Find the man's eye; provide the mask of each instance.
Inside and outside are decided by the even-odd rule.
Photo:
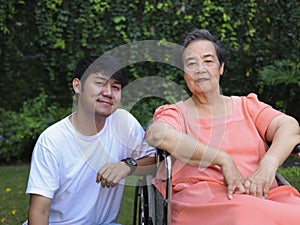
[[[114,85],[113,84],[112,89],[117,91],[121,89],[121,86],[119,85]]]
[[[104,86],[105,83],[103,82],[96,82],[96,85],[99,86]]]

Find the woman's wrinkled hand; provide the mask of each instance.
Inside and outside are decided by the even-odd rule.
[[[268,193],[271,186],[274,181],[276,172],[278,168],[278,166],[277,162],[276,162],[270,158],[265,157],[261,162],[259,168],[251,175],[245,180],[244,185],[245,189],[245,193],[251,195],[261,198],[266,198],[268,197]]]
[[[234,193],[242,194],[245,193],[246,189],[245,191],[244,184],[245,180],[244,178],[236,166],[236,165],[230,156],[228,154],[228,156],[224,162],[221,166],[225,182],[228,188],[228,192],[227,193],[228,199],[232,199]]]
[[[98,171],[96,179],[96,182],[99,183],[101,182],[102,187],[113,187],[117,184],[130,173],[130,169],[125,163],[121,162],[116,162],[118,163],[109,163],[105,165]]]

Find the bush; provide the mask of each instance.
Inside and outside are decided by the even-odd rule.
[[[259,72],[259,92],[263,98],[268,100],[269,103],[273,102],[274,106],[278,109],[297,118],[300,122],[299,111],[300,80],[299,71],[300,73],[300,63],[287,60],[278,60],[269,65],[263,67]]]
[[[65,116],[68,110],[60,108],[54,104],[48,104],[47,100],[48,96],[44,93],[41,93],[39,96],[32,100],[24,102],[22,108],[18,112],[14,111],[7,111],[0,107],[0,114],[1,118],[0,127],[0,156],[1,164],[7,163],[18,162],[28,162],[31,156],[31,152],[38,137],[41,132],[50,125]]]

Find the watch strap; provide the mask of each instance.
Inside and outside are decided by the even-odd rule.
[[[135,159],[129,157],[125,159],[122,159],[121,162],[124,162],[130,169],[130,173],[127,175],[131,175],[135,172],[137,165],[137,163]]]

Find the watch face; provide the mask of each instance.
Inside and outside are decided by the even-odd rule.
[[[137,164],[135,160],[131,158],[128,158],[127,160],[127,164],[131,166],[137,166]]]

